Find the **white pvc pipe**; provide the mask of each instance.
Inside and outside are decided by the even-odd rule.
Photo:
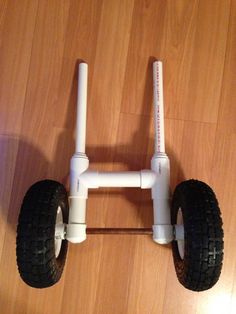
[[[80,178],[80,182],[87,188],[111,187],[140,187],[144,189],[152,188],[156,182],[157,178],[157,174],[153,171],[149,170],[135,171],[108,172],[102,172],[92,171],[88,170],[81,174]]]
[[[162,62],[160,61],[155,61],[153,64],[153,91],[154,113],[154,117],[155,139],[155,153],[165,153],[165,149],[164,128],[164,110],[163,89],[163,79]]]
[[[98,175],[99,186],[102,187],[140,187],[141,185],[141,179],[140,172],[138,171],[132,171],[128,172],[99,172]]]
[[[85,224],[86,222],[86,205],[87,199],[83,198],[73,197],[69,197],[70,204],[69,223],[76,224],[76,223],[81,224]]]
[[[86,238],[86,201],[88,192],[86,187],[79,183],[79,176],[88,168],[89,162],[87,157],[85,154],[86,130],[87,99],[87,91],[88,69],[88,65],[85,63],[79,63],[78,80],[77,110],[76,129],[76,144],[75,153],[71,159],[70,172],[70,202],[69,219],[67,227],[66,238],[69,241],[73,243],[78,243],[83,242]]]
[[[86,130],[86,124],[87,102],[87,91],[88,69],[88,65],[85,63],[80,63],[79,65],[78,82],[78,86],[77,107],[77,115],[76,136],[76,153],[85,153]]]
[[[154,172],[159,173],[156,183],[152,188],[152,193],[154,217],[153,234],[153,240],[158,243],[163,244],[170,243],[173,239],[173,228],[171,224],[169,185],[170,169],[168,156],[165,153],[164,121],[164,111],[163,88],[163,76],[162,61],[157,61],[153,63],[153,91],[154,113],[155,141],[155,151],[151,163],[151,168]]]

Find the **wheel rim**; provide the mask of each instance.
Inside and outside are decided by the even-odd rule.
[[[184,249],[185,241],[183,240],[177,240],[177,243],[179,254],[182,260],[184,257]],[[182,210],[180,207],[177,214],[177,225],[183,225],[183,217]]]
[[[62,243],[62,239],[57,237],[56,238],[56,234],[55,235],[55,257],[57,258],[59,256],[61,248]],[[63,216],[62,211],[60,206],[58,206],[57,211],[56,221],[56,225],[59,224],[63,224]],[[55,229],[55,234],[56,232],[56,231]]]

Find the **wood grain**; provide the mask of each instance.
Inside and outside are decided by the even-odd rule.
[[[235,90],[236,44],[236,2],[232,0],[181,0],[177,1],[145,0],[57,0],[27,1],[0,0],[0,239],[0,309],[3,314],[78,314],[170,314],[174,313],[201,314],[234,313],[236,305],[236,259],[235,248],[236,200],[235,191],[236,161],[236,94]],[[170,247],[155,245],[150,236],[116,235],[88,235],[88,239],[80,245],[70,245],[65,271],[59,284],[44,290],[31,289],[22,282],[17,272],[15,250],[16,225],[21,202],[25,192],[32,183],[43,178],[52,178],[66,183],[68,179],[69,163],[74,147],[74,138],[77,72],[78,62],[84,59],[89,65],[87,151],[93,169],[120,170],[136,170],[149,167],[153,149],[152,92],[152,63],[155,57],[164,61],[164,85],[166,148],[171,161],[171,190],[182,180],[193,177],[208,182],[215,190],[222,210],[225,234],[225,254],[222,275],[216,286],[210,290],[202,293],[194,293],[183,288],[178,282],[175,274]],[[133,228],[149,228],[152,223],[152,205],[149,192],[135,189],[104,189],[91,192],[88,201],[87,221],[88,227]]]

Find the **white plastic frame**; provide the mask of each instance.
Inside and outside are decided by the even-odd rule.
[[[171,224],[169,200],[170,200],[169,185],[170,169],[168,157],[165,152],[164,129],[163,85],[162,65],[162,61],[155,61],[153,65],[154,120],[155,130],[155,147],[154,154],[151,161],[151,169],[138,171],[106,172],[91,171],[89,168],[89,160],[85,153],[86,133],[87,90],[88,66],[86,63],[80,63],[79,68],[78,90],[77,111],[76,144],[76,150],[71,160],[70,173],[70,194],[69,198],[70,202],[69,221],[65,231],[63,231],[63,236],[69,241],[75,243],[80,243],[86,239],[86,201],[88,197],[88,189],[95,189],[101,187],[139,187],[143,189],[151,189],[152,194],[154,215],[153,234],[153,240],[158,243],[163,244],[171,242],[174,237],[174,229]],[[181,238],[183,234],[178,225],[178,234]]]

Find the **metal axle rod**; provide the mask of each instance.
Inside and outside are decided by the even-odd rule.
[[[153,233],[153,232],[152,228],[87,228],[86,231],[87,234],[93,234],[91,235],[100,234],[115,234],[132,235],[152,235]]]

